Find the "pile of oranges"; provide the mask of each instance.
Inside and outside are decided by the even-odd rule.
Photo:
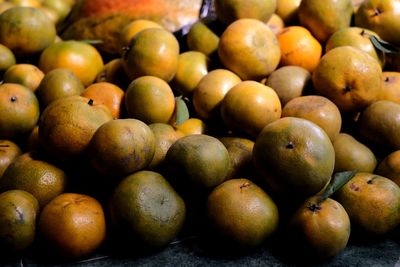
[[[0,87],[0,249],[20,257],[36,247],[46,247],[57,259],[83,259],[96,253],[105,243],[120,240],[151,250],[163,248],[177,238],[184,228],[189,213],[195,213],[202,218],[211,237],[237,248],[247,250],[278,240],[291,247],[297,257],[329,259],[344,251],[350,238],[360,235],[372,239],[394,235],[400,223],[400,0],[245,0],[213,0],[215,17],[200,18],[181,35],[170,31],[161,23],[145,18],[130,20],[113,37],[113,47],[119,47],[118,54],[110,54],[99,46],[105,40],[81,40],[63,39],[62,31],[70,13],[83,4],[95,0],[28,0],[24,1],[0,1],[0,69],[2,80]]]

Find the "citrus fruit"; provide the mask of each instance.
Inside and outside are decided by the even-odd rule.
[[[202,20],[199,20],[193,24],[192,24],[186,37],[186,41],[188,49],[192,51],[198,51],[203,53],[208,56],[210,56],[216,53],[218,48],[219,37],[208,25],[206,21]]]
[[[36,220],[39,210],[39,206],[37,201],[34,196],[27,192],[22,190],[10,190],[0,194],[0,246],[3,252],[19,252],[25,250],[33,244],[36,234]]]
[[[284,28],[277,36],[278,41],[280,46],[281,54],[280,66],[293,65],[302,67],[306,69],[311,72],[313,72],[318,64],[322,53],[322,47],[318,40],[314,38],[310,31],[306,28],[301,26],[289,26]]]
[[[328,135],[332,142],[333,142],[338,135],[341,129],[342,123],[341,113],[335,104],[327,98],[322,96],[314,95],[309,95],[307,96],[303,96],[297,97],[293,99],[286,103],[282,110],[282,117],[297,117],[306,119],[311,121],[315,123],[323,129]]]
[[[22,135],[30,132],[38,122],[40,113],[39,104],[38,100],[33,91],[23,85],[11,83],[5,83],[0,85],[0,138],[5,139],[14,139]]]
[[[0,71],[3,72],[13,65],[16,64],[16,59],[14,53],[6,46],[2,44],[0,44]]]
[[[100,104],[105,105],[110,111],[114,119],[120,118],[121,114],[124,110],[123,109],[124,99],[125,93],[120,87],[109,82],[96,82],[98,83],[93,83],[87,87],[80,95],[93,100],[95,105]]]
[[[42,12],[38,8],[18,6],[8,9],[0,14],[0,43],[6,46],[13,51],[13,52],[17,57],[33,55],[41,52],[55,41],[56,33],[56,29],[54,23]]]
[[[358,172],[352,179],[343,186],[340,190],[336,192],[335,197],[343,206],[346,210],[355,229],[364,234],[364,236],[375,237],[384,235],[395,229],[400,223],[400,188],[396,183],[389,179],[375,174],[363,172]]]
[[[282,19],[286,24],[291,23],[291,24],[297,21],[298,21],[298,11],[301,1],[302,0],[277,0],[276,14],[282,18]]]
[[[105,176],[121,177],[145,168],[149,165],[154,155],[155,147],[155,138],[153,133],[149,127],[142,121],[134,119],[115,119],[102,124],[95,132],[88,146],[88,155],[91,166],[99,173]]]
[[[17,157],[22,154],[22,151],[18,144],[12,141],[8,140],[0,140],[0,181],[6,169],[15,159]]]
[[[260,245],[277,230],[279,219],[279,215],[277,206],[271,198],[265,191],[248,179],[243,178],[227,180],[218,186],[208,195],[206,213],[212,227],[216,228],[216,233],[220,235],[228,241],[242,247],[254,247]]]
[[[197,134],[205,134],[207,131],[207,126],[203,120],[196,118],[190,118],[179,124],[174,124],[173,126],[177,132],[178,136],[183,136]]]
[[[199,117],[205,120],[211,119],[215,119],[220,117],[220,112],[219,108],[222,101],[227,92],[235,85],[241,82],[241,79],[234,73],[228,70],[224,69],[215,69],[206,74],[198,83],[196,87],[193,92],[192,99],[193,106],[196,113]]]
[[[218,48],[218,55],[223,65],[228,69],[234,72],[244,80],[254,80],[259,81],[275,70],[279,63],[281,56],[278,40],[270,28],[264,23],[255,19],[238,19],[229,25],[224,31],[220,37]]]
[[[133,237],[136,242],[147,247],[154,248],[164,247],[176,237],[182,229],[186,216],[186,210],[185,203],[170,184],[161,174],[151,171],[139,171],[124,178],[115,188],[110,201],[111,222],[124,230],[123,234],[125,239]]]
[[[274,89],[278,95],[281,102],[282,107],[293,98],[305,95],[308,93],[311,82],[311,73],[303,67],[297,66],[284,66],[278,68],[269,75],[265,83],[268,86]]]
[[[301,118],[291,117],[284,117],[273,122],[264,127],[256,139],[253,149],[253,159],[260,178],[278,197],[298,199],[304,199],[317,193],[329,182],[334,169],[335,157],[334,149],[328,135],[319,126],[312,122]]]
[[[231,88],[226,94],[221,103],[220,110],[222,119],[227,128],[238,133],[244,133],[254,137],[256,137],[263,127],[272,122],[280,118],[281,114],[281,104],[278,96],[272,88],[255,81],[243,81]]]
[[[14,160],[8,167],[0,180],[0,191],[4,192],[5,191],[15,189],[24,190],[32,194],[37,199],[40,206],[42,208],[51,200],[66,190],[67,180],[67,174],[59,167],[50,162],[47,158],[38,152],[31,151],[23,154],[14,159]]]
[[[60,98],[76,95],[80,95],[85,88],[83,84],[80,79],[76,76],[74,72],[66,68],[56,68],[46,73],[38,87],[37,93],[42,109],[46,107],[52,102]]]
[[[97,75],[95,81],[96,82],[109,82],[114,84],[124,89],[128,86],[131,81],[128,77],[123,67],[122,60],[122,58],[114,58],[106,63],[103,68]]]
[[[333,144],[335,151],[335,167],[334,172],[353,170],[357,170],[361,172],[368,172],[373,173],[377,165],[377,161],[376,157],[373,152],[367,146],[360,142],[352,136],[348,134],[344,133],[340,133],[337,137],[333,142]]]
[[[44,76],[44,74],[39,68],[32,64],[26,64],[20,63],[22,64],[16,64],[12,66],[7,69],[3,76],[3,81],[6,83],[15,83],[23,85],[35,92]]]
[[[138,119],[148,124],[159,122],[166,123],[170,120],[173,115],[175,108],[175,99],[173,91],[167,82],[155,76],[142,76],[132,81],[127,88],[125,96],[125,105],[127,113],[127,117]]]
[[[124,52],[122,56],[124,68],[131,80],[147,75],[159,77],[167,82],[172,80],[177,70],[178,64],[179,51],[180,49],[179,44],[175,36],[170,32],[164,29],[154,28],[150,28],[139,32],[132,40],[129,47]]]
[[[384,71],[383,73],[383,77],[384,81],[382,91],[379,99],[382,100],[387,100],[395,102],[400,104],[400,91],[398,90],[400,82],[400,72],[390,71]]]
[[[172,144],[167,153],[165,159],[169,174],[175,182],[185,186],[203,189],[208,188],[206,189],[212,188],[223,182],[227,177],[230,165],[229,153],[223,143],[213,136],[202,134],[195,134],[182,137]]]
[[[400,151],[398,150],[397,150],[391,153],[390,153],[384,157],[377,167],[375,171],[375,173],[381,176],[387,177],[388,178],[395,182],[399,187],[400,185],[400,167],[399,163],[400,159]]]
[[[120,35],[122,47],[126,46],[130,46],[129,45],[132,39],[136,34],[145,29],[152,28],[162,28],[164,27],[160,24],[154,21],[146,19],[135,19],[129,23],[124,26],[121,31]]]
[[[312,78],[313,83],[316,93],[325,96],[335,103],[342,112],[351,112],[358,111],[377,100],[381,92],[383,83],[382,70],[377,60],[376,60],[365,52],[350,46],[340,46],[328,51],[321,59],[316,69],[313,73]]]
[[[177,70],[173,80],[173,88],[178,92],[184,95],[190,95],[196,87],[199,82],[208,72],[210,60],[206,55],[201,52],[197,51],[187,51],[179,54],[178,65]]]
[[[93,100],[80,96],[69,96],[52,102],[49,106],[47,106],[41,115],[39,126],[39,137],[46,151],[55,158],[63,160],[72,160],[83,153],[86,149],[95,131],[104,123],[112,120],[112,115],[106,106],[102,105],[94,105]]]
[[[236,0],[215,0],[214,5],[216,14],[218,19],[227,25],[239,19],[244,18],[249,18],[256,19],[262,21],[267,21],[272,15],[276,9],[276,0],[250,0],[246,1]]]
[[[72,71],[81,81],[86,87],[93,82],[99,72],[103,69],[104,63],[99,51],[92,45],[82,41],[67,40],[53,43],[49,46],[41,53],[38,64],[39,68],[45,73],[57,68],[66,68]]]
[[[351,229],[351,224],[349,216],[343,206],[334,199],[328,198],[321,202],[318,197],[310,197],[297,209],[290,219],[288,227],[288,235],[294,249],[301,253],[303,257],[317,259],[328,259],[337,255],[345,249],[349,241]]]
[[[100,203],[92,197],[87,195],[74,193],[63,193],[55,198],[44,207],[39,216],[38,223],[38,236],[48,247],[51,251],[55,251],[58,256],[71,259],[76,259],[86,257],[95,252],[103,242],[106,236],[106,225],[104,212]]]

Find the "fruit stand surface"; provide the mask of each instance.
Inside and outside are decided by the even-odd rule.
[[[232,254],[226,253],[216,254],[214,249],[209,246],[198,238],[194,236],[183,237],[173,242],[165,248],[155,252],[144,254],[137,253],[113,254],[101,252],[87,259],[74,262],[61,262],[53,261],[49,262],[30,257],[6,261],[0,261],[0,266],[6,267],[39,266],[70,266],[79,267],[126,266],[322,266],[361,266],[366,267],[371,266],[380,267],[391,266],[400,267],[400,232],[399,230],[392,236],[379,241],[369,242],[360,242],[351,239],[345,250],[334,258],[327,261],[312,264],[290,261],[284,251],[277,251],[271,246],[265,245],[255,250],[241,255],[233,253]]]

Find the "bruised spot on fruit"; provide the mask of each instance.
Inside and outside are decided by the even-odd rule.
[[[288,149],[294,149],[295,147],[294,143],[291,141],[286,145],[287,150]]]
[[[12,96],[10,100],[12,101],[10,102],[16,102],[17,101],[17,97],[16,96]]]
[[[353,183],[349,185],[349,188],[352,190],[357,192],[360,191],[360,188],[356,185]]]
[[[252,185],[248,182],[243,183],[240,187],[240,190],[244,189],[242,188],[247,188],[251,186]]]

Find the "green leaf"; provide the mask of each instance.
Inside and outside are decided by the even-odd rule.
[[[375,48],[385,53],[400,53],[400,48],[395,46],[394,45],[390,43],[380,39],[373,35],[372,36],[371,34],[370,39]]]
[[[189,117],[189,110],[185,101],[182,96],[180,96],[175,98],[176,104],[176,118],[175,122],[177,126],[178,125],[182,123],[188,119]]]
[[[319,199],[319,203],[323,202],[323,201],[331,196],[352,178],[354,177],[357,172],[357,170],[354,170],[350,171],[346,171],[335,173],[331,180],[329,184]]]

